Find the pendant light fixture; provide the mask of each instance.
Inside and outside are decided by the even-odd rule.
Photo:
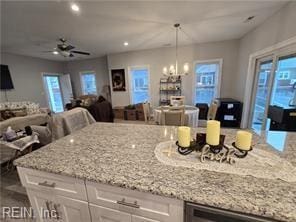
[[[175,63],[174,65],[170,65],[168,69],[165,65],[165,67],[163,67],[163,74],[167,76],[181,76],[188,75],[189,69],[189,64],[187,63],[186,62],[183,66],[183,72],[181,72],[179,71],[178,62],[178,33],[181,28],[179,23],[175,24],[174,23],[174,27],[176,31],[176,39],[175,56]]]

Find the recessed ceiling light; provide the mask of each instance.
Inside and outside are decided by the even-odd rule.
[[[130,44],[128,42],[124,42],[124,46],[128,46]]]
[[[74,3],[72,4],[71,5],[71,9],[76,12],[79,12],[80,9],[78,5]]]
[[[59,54],[58,51],[54,51],[52,52],[54,55],[58,55]]]

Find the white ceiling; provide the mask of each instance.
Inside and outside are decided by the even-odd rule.
[[[182,29],[185,33],[181,32],[180,37],[180,44],[186,44],[218,41],[241,38],[245,34],[257,26],[281,8],[288,1],[222,1],[168,2],[145,2],[141,1],[121,2],[78,2],[81,12],[77,14],[70,11],[70,2],[60,1],[47,1],[39,2],[20,1],[16,2],[1,2],[1,47],[3,52],[7,52],[55,60],[65,60],[60,56],[49,53],[44,53],[45,50],[51,50],[56,46],[58,38],[64,37],[79,50],[89,51],[92,56],[78,56],[79,59],[96,57],[112,53],[144,49],[163,47],[167,44],[174,45],[175,37],[173,23],[181,23]],[[253,15],[257,17],[248,23],[243,23],[246,18]],[[130,42],[128,47],[123,46],[124,41]]]

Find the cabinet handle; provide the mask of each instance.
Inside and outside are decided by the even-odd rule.
[[[48,201],[45,202],[46,206],[47,210],[48,210],[49,218],[51,218],[51,211],[50,207],[51,201],[50,202]]]
[[[137,204],[137,201],[134,201],[134,203],[131,203],[125,202],[125,198],[124,198],[121,200],[117,201],[117,205],[118,204],[130,207],[136,208],[140,208],[140,205]]]
[[[54,188],[56,184],[54,183],[50,184],[46,181],[43,182],[39,183],[38,184],[38,185],[48,187]]]
[[[58,207],[61,205],[59,204],[53,204],[54,209],[56,213],[56,216],[58,217],[56,217],[58,220],[61,219],[60,214],[58,210]]]

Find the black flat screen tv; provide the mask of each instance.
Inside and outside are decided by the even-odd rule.
[[[7,90],[14,89],[14,87],[10,73],[8,66],[9,65],[5,65],[1,64],[0,82],[1,83],[0,85],[0,89],[3,90]]]

